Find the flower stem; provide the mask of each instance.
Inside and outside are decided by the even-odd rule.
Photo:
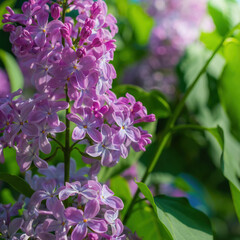
[[[69,142],[70,136],[70,122],[67,117],[67,116],[70,112],[70,107],[66,109],[66,113],[65,122],[66,126],[65,139],[64,158],[64,180],[65,182],[69,182],[70,163],[70,140]],[[68,90],[67,83],[65,88],[66,94],[66,100],[69,104]]]
[[[219,51],[227,37],[231,36],[234,32],[234,31],[240,27],[240,24],[237,24],[222,40],[214,51],[209,58],[196,77],[192,83],[189,87],[181,100],[174,110],[173,114],[169,120],[164,131],[162,136],[158,142],[159,142],[159,147],[153,159],[150,164],[147,168],[145,172],[141,181],[141,182],[145,183],[146,180],[150,173],[152,172],[156,165],[171,135],[171,132],[174,127],[175,123],[181,112],[185,104],[186,100],[198,82],[203,73],[204,73],[212,60],[217,53]],[[123,224],[127,224],[126,223],[134,206],[140,192],[140,189],[138,188],[127,210],[123,220]]]
[[[70,122],[67,117],[67,116],[70,112],[70,107],[66,109],[65,120],[66,127],[65,138],[64,157],[64,180],[65,182],[69,182],[70,168],[70,140],[69,142],[70,136]],[[67,0],[65,0],[63,3],[62,21],[63,23],[65,22],[65,18],[67,7]],[[70,102],[68,95],[68,87],[66,83],[65,90],[66,98],[66,102]],[[65,40],[66,39],[62,38],[62,43],[65,48]]]

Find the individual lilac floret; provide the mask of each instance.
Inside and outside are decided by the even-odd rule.
[[[65,217],[64,213],[65,209],[63,204],[60,200],[56,200],[49,210],[51,210],[53,214],[54,218],[55,219],[50,218],[46,219],[44,223],[45,224],[44,229],[47,232],[51,232],[55,231],[56,239],[63,240],[68,240],[67,235],[69,228],[67,219]]]
[[[81,210],[71,207],[67,208],[65,211],[65,216],[67,220],[68,220],[70,225],[75,225],[75,227],[71,235],[71,239],[74,240],[81,240],[85,238],[87,234],[87,228],[89,228],[95,232],[100,234],[106,232],[107,230],[107,225],[105,221],[101,219],[97,218],[95,218],[98,213],[100,209],[100,206],[97,200],[91,200],[89,201],[88,201],[85,207],[84,212]]]
[[[107,210],[104,215],[104,217],[108,224],[110,224],[112,233],[112,235],[107,237],[108,236],[104,236],[108,239],[115,240],[125,240],[126,238],[127,237],[123,234],[124,235],[120,235],[124,232],[123,231],[124,228],[122,223],[118,217],[118,211],[108,210]]]
[[[129,114],[128,113],[124,116],[125,115],[121,112],[116,112],[113,116],[113,117],[117,124],[120,128],[119,132],[116,135],[114,139],[114,142],[120,144],[124,142],[126,138],[127,137],[134,142],[137,142],[140,138],[141,135],[140,134],[139,129],[133,126],[133,122],[130,118]]]
[[[25,139],[21,140],[16,148],[17,154],[16,159],[20,168],[21,171],[23,172],[29,169],[32,163],[33,162],[36,167],[41,168],[46,168],[48,167],[48,163],[44,160],[39,157],[39,148],[37,143],[27,143],[29,142]]]
[[[40,101],[36,101],[35,110],[30,113],[28,118],[29,122],[36,123],[38,123],[44,120],[47,120],[47,122],[51,127],[55,127],[60,125],[59,116],[58,118],[57,112],[67,109],[69,106],[70,105],[66,102],[62,101],[50,101],[47,99],[40,100],[42,99],[38,100]]]
[[[102,137],[101,134],[97,129],[100,125],[99,119],[96,119],[94,115],[92,114],[91,109],[87,108],[82,109],[84,110],[78,109],[80,110],[76,110],[79,114],[80,116],[81,114],[83,119],[82,119],[75,114],[70,114],[68,115],[68,119],[73,122],[78,126],[74,128],[72,136],[73,140],[79,140],[83,139],[86,135],[87,134],[96,142],[100,142],[102,141]]]
[[[64,189],[59,192],[59,196],[60,200],[64,200],[71,196],[77,195],[75,194],[81,195],[88,199],[93,199],[97,197],[97,192],[93,189],[89,188],[88,185],[81,186],[81,183],[77,181],[76,182],[70,183],[66,183],[66,187],[64,187]]]
[[[105,204],[114,209],[120,210],[123,209],[124,205],[121,199],[113,195],[115,194],[109,189],[107,185],[103,185],[102,190],[99,197],[100,204]]]
[[[96,157],[101,156],[101,164],[104,166],[112,166],[112,165],[117,163],[119,159],[120,155],[120,153],[118,158],[113,158],[113,152],[119,151],[119,146],[113,144],[113,136],[111,128],[107,125],[105,124],[101,126],[102,142],[88,147],[86,151],[86,153],[93,157]]]
[[[57,197],[58,193],[56,190],[56,181],[53,179],[45,181],[42,185],[42,189],[35,192],[34,193],[31,198],[30,205],[34,206],[38,206],[43,200],[46,200],[46,205],[48,209],[52,209],[57,200]]]

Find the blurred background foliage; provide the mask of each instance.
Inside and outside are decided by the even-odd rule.
[[[154,140],[162,131],[166,123],[166,119],[204,64],[211,53],[232,27],[240,21],[240,6],[238,2],[233,0],[212,0],[206,1],[184,0],[178,1],[181,7],[173,0],[132,1],[128,0],[106,0],[110,12],[117,18],[119,30],[116,40],[117,47],[113,63],[119,76],[114,82],[113,88],[115,93],[120,96],[127,92],[132,94],[146,105],[149,113],[155,113],[158,119],[158,123],[151,123],[146,126],[153,135],[153,142],[144,154],[132,153],[127,160],[122,159],[118,165],[111,169],[103,169],[99,175],[100,180],[105,181],[111,178],[110,185],[114,192],[124,200],[126,207],[131,198],[131,194],[137,186],[132,182],[135,176],[139,181],[149,162],[158,146]],[[221,170],[223,164],[220,160],[221,150],[211,134],[200,131],[184,130],[174,134],[147,183],[155,194],[165,194],[170,196],[187,197],[191,205],[206,213],[210,219],[216,240],[240,240],[240,227],[235,211],[227,178],[233,181],[231,174]],[[220,125],[224,131],[226,160],[229,167],[240,178],[240,70],[239,66],[240,58],[240,32],[228,39],[221,50],[211,63],[209,67],[188,99],[183,113],[179,119],[177,124],[198,124],[211,128]],[[9,34],[2,31],[2,23],[0,23],[0,68],[7,73],[13,91],[24,86],[26,96],[31,96],[33,90],[24,79],[23,75],[11,52],[11,46],[9,40]],[[127,224],[132,230],[136,230],[143,239],[164,239],[155,216],[151,213],[152,209],[146,203],[140,203]],[[7,172],[21,175],[15,159],[15,151],[8,148],[5,152],[6,163],[0,166],[0,172]],[[0,183],[0,202],[12,204],[19,195],[7,184]],[[23,0],[0,0],[0,21],[6,6],[10,6],[19,11]],[[74,158],[79,159],[78,168],[84,166],[78,152],[74,152]],[[63,161],[63,155],[58,153],[52,164]],[[5,75],[0,75],[0,85],[4,79]],[[169,105],[161,99],[167,99]],[[59,140],[64,140],[60,133]],[[57,148],[53,145],[53,152]]]

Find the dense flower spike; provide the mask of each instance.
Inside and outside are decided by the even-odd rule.
[[[116,77],[116,71],[111,63],[116,46],[113,38],[118,31],[116,20],[111,14],[107,14],[107,4],[102,0],[68,0],[55,2],[47,0],[31,0],[23,2],[22,13],[15,13],[11,8],[7,6],[8,13],[3,16],[4,30],[9,33],[13,51],[21,65],[25,75],[29,78],[36,91],[35,95],[29,100],[21,96],[22,90],[7,95],[0,99],[0,163],[4,162],[3,148],[10,147],[16,149],[16,159],[21,171],[26,171],[34,164],[42,176],[36,175],[32,178],[30,171],[26,173],[26,179],[34,191],[30,199],[25,198],[25,210],[22,217],[13,218],[17,213],[11,213],[11,206],[0,206],[0,233],[7,239],[15,239],[26,240],[30,238],[46,240],[116,239],[134,239],[127,229],[125,235],[123,225],[118,217],[118,213],[124,207],[121,199],[115,196],[106,184],[99,184],[97,176],[101,165],[109,167],[116,165],[121,157],[127,158],[131,145],[135,151],[145,150],[145,146],[151,142],[151,135],[137,126],[138,123],[155,121],[155,116],[147,113],[146,108],[129,94],[118,99],[111,90],[112,82]],[[64,153],[65,163],[59,163],[56,167],[48,165],[47,160],[56,155],[56,151],[44,160],[41,155],[51,153],[52,149],[51,141],[55,141],[58,146],[56,150],[61,149]],[[90,168],[85,167],[76,172],[76,164],[74,160],[70,160],[71,152],[74,148],[80,152],[84,161],[91,164]],[[68,139],[70,127],[70,123],[75,124],[72,134],[72,138],[75,143],[71,146]],[[65,146],[55,135],[65,131]],[[79,13],[74,20],[68,13],[72,10]],[[65,123],[61,121],[61,110],[66,112]],[[83,146],[80,151],[78,143]],[[68,170],[66,162],[70,165]]]
[[[123,240],[128,239],[133,240],[138,239],[127,229],[124,230],[124,226],[119,218],[119,209],[124,208],[121,199],[115,196],[113,192],[105,185],[102,186],[98,181],[92,180],[90,176],[86,176],[86,172],[75,174],[75,161],[72,159],[72,166],[73,182],[64,184],[64,178],[57,178],[64,173],[61,162],[55,167],[51,165],[51,170],[47,171],[39,169],[39,173],[46,175],[41,177],[37,175],[32,177],[30,170],[26,175],[26,180],[36,191],[30,199],[25,199],[24,212],[23,217],[18,217],[18,210],[22,208],[24,203],[22,197],[13,207],[11,204],[5,205],[0,204],[0,234],[5,239],[24,240],[33,237],[37,239],[46,240],[53,239],[62,240],[73,239],[71,240],[92,239],[119,239]],[[62,200],[66,200],[72,205],[65,208]],[[78,181],[79,176],[82,176],[82,180]]]
[[[113,38],[118,30],[115,19],[111,14],[107,14],[107,7],[105,2],[101,0],[96,2],[92,0],[67,1],[66,6],[48,1],[28,1],[23,4],[22,9],[23,13],[15,13],[9,6],[7,9],[9,13],[4,15],[5,31],[10,32],[10,39],[13,51],[21,63],[22,68],[29,71],[26,75],[31,75],[31,81],[38,92],[32,99],[26,100],[20,97],[13,101],[5,102],[0,107],[1,129],[3,135],[0,142],[1,158],[3,163],[2,149],[8,146],[16,148],[18,162],[22,171],[28,170],[32,162],[38,167],[47,168],[47,163],[39,157],[39,151],[48,154],[52,151],[50,141],[57,133],[65,131],[65,124],[59,120],[58,112],[69,108],[72,104],[71,113],[66,117],[76,125],[71,137],[75,141],[85,140],[87,146],[86,154],[97,161],[100,157],[102,166],[115,166],[121,157],[126,158],[131,145],[136,151],[145,150],[144,146],[150,143],[151,136],[135,125],[138,123],[155,121],[155,117],[147,114],[146,109],[129,94],[119,99],[109,90],[116,75],[115,69],[110,62],[113,58],[115,47]],[[65,16],[66,11],[63,7],[78,11],[78,15],[75,20],[69,16]],[[65,89],[67,90],[68,103],[61,100],[66,98]],[[49,21],[50,16],[54,19]]]

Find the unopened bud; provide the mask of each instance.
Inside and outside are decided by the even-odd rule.
[[[77,48],[76,54],[78,58],[81,58],[85,56],[86,54],[86,49],[84,48],[79,48],[78,50]]]
[[[51,15],[54,20],[57,20],[60,16],[61,10],[60,6],[56,3],[54,3],[51,7]]]
[[[85,21],[85,22],[84,26],[87,27],[91,28],[92,30],[93,26],[94,28],[95,22],[93,19],[89,18],[88,17]]]
[[[15,30],[15,26],[11,24],[7,24],[3,26],[3,31],[7,32],[11,32]]]
[[[141,110],[143,106],[141,102],[136,102],[133,107],[133,112],[137,112]]]
[[[101,11],[101,8],[98,2],[94,2],[90,10],[91,12],[91,18],[94,19],[98,16]]]
[[[81,34],[80,35],[81,39],[85,39],[84,40],[88,38],[91,34],[92,32],[91,28],[86,26],[87,27],[83,27],[82,31],[81,29]]]

